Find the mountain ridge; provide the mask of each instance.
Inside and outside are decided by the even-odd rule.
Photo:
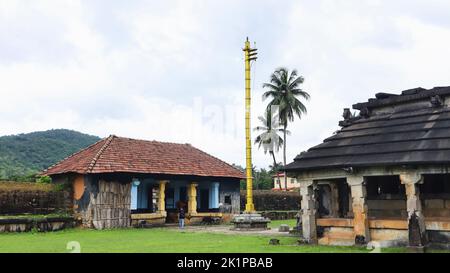
[[[0,136],[0,180],[32,180],[34,175],[72,154],[100,140],[100,137],[86,134],[77,131],[65,129],[50,129],[52,130],[42,131],[13,135]]]

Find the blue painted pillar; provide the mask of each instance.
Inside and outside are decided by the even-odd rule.
[[[209,208],[211,209],[215,209],[219,208],[219,184],[218,182],[214,182],[210,184],[209,195]]]
[[[131,210],[135,210],[137,209],[138,199],[138,187],[140,183],[140,181],[136,179],[133,179],[132,183],[131,194]]]

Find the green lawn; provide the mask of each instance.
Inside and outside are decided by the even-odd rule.
[[[274,220],[270,222],[269,227],[273,229],[278,229],[278,227],[282,224],[286,224],[290,226],[292,228],[296,226],[297,219],[290,219],[288,220]]]
[[[99,231],[95,230],[71,229],[59,232],[41,233],[22,233],[0,234],[0,252],[26,253],[33,252],[55,253],[62,252],[69,252],[66,247],[68,242],[73,241],[79,242],[81,246],[81,252],[130,252],[143,253],[147,252],[166,253],[174,252],[179,253],[252,253],[282,253],[353,252],[369,252],[365,249],[356,247],[301,246],[296,245],[296,238],[288,237],[279,237],[281,245],[273,246],[268,244],[270,237],[251,235],[230,235],[181,231],[172,229],[157,228],[153,229],[123,229]],[[389,252],[404,251],[401,249],[388,249]]]

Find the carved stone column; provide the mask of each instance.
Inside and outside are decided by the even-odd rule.
[[[330,217],[337,218],[339,217],[339,190],[338,186],[336,182],[331,181],[329,185],[330,185],[331,195],[331,202]]]
[[[164,216],[167,216],[167,212],[165,210],[165,192],[166,184],[169,182],[165,180],[161,180],[160,182],[159,180],[159,187],[158,206],[158,213]]]
[[[355,237],[355,245],[362,245],[367,244],[370,240],[370,232],[368,214],[368,208],[366,200],[366,189],[364,177],[360,176],[356,176],[352,175],[347,177],[347,182],[351,189],[352,201],[353,221]]]
[[[190,215],[194,215],[197,214],[197,188],[198,184],[196,183],[191,183],[190,185],[189,183],[188,194],[188,212]]]
[[[306,181],[300,181],[300,192],[302,199],[301,203],[302,217],[302,224],[303,238],[309,243],[313,243],[313,244],[317,243],[317,237],[316,214],[317,210],[316,207],[316,203],[313,185],[315,185],[311,179]]]
[[[422,211],[419,188],[418,186],[423,183],[423,179],[422,175],[416,172],[412,171],[410,172],[406,172],[400,175],[400,179],[401,183],[405,185],[405,188],[407,200],[408,224],[409,236],[409,247],[424,247],[427,243],[427,236],[426,231],[425,220]]]

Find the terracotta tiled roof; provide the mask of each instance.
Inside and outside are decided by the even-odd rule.
[[[226,163],[188,144],[179,144],[140,140],[119,137],[112,135],[72,155],[44,171],[41,175],[53,175],[67,173],[92,174],[99,173],[112,173],[116,172],[127,173],[161,174],[180,175],[208,176],[215,177],[242,178],[246,177],[241,171]]]

